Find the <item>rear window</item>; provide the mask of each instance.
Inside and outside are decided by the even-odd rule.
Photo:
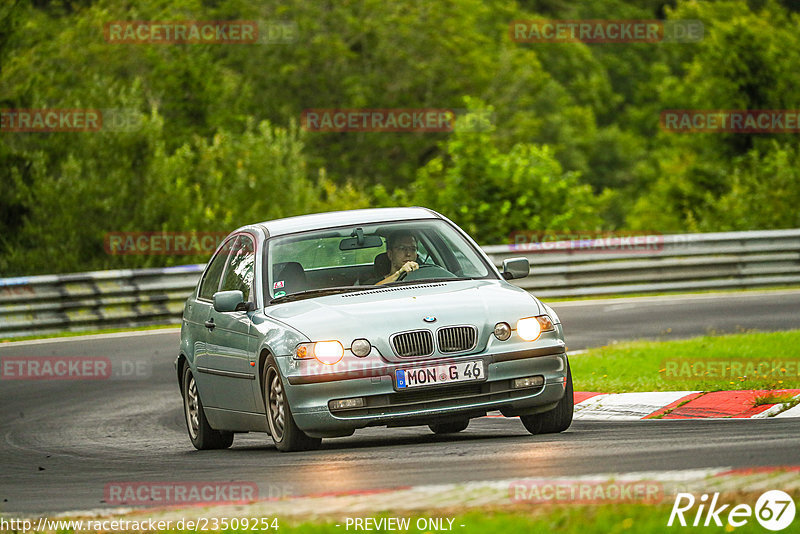
[[[385,240],[381,239],[384,244],[380,247],[341,251],[339,245],[343,238],[339,235],[328,237],[313,237],[287,242],[282,246],[274,247],[272,253],[272,263],[299,262],[306,270],[319,268],[348,266],[372,263],[376,255],[385,251]]]

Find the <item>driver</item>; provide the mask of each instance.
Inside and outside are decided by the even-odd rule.
[[[391,267],[388,275],[382,280],[377,282],[376,285],[384,284],[396,281],[401,274],[405,272],[408,273],[419,268],[419,264],[415,261],[417,258],[417,246],[416,239],[413,234],[407,231],[400,231],[389,235],[386,240],[387,246],[386,254],[391,263]]]

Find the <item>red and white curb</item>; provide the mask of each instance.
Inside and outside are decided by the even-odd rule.
[[[699,391],[653,392],[608,394],[589,392],[575,392],[574,420],[635,420],[656,418],[663,419],[739,418],[800,417],[800,404],[795,404],[800,398],[800,390],[791,389],[787,390],[768,391],[752,390],[703,392]],[[791,402],[757,404],[756,400],[768,395],[793,398]]]
[[[591,491],[592,503],[637,502],[644,504],[671,503],[679,492],[708,493],[762,492],[768,489],[787,491],[800,490],[800,465],[745,469],[717,468],[685,470],[595,474],[570,477],[522,478],[449,484],[410,486],[329,494],[306,495],[232,503],[209,503],[187,507],[123,508],[64,513],[54,517],[125,517],[131,521],[145,517],[157,520],[174,520],[202,517],[275,517],[300,516],[305,519],[349,517],[379,513],[409,513],[446,509],[448,513],[481,506],[500,506],[518,504],[527,501],[538,503],[549,501],[555,504],[586,504],[580,497],[585,490]],[[645,482],[648,487],[657,486],[658,500],[640,499],[625,488]],[[531,490],[539,487],[540,493]]]

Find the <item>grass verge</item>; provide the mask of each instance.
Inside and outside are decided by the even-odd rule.
[[[343,513],[341,518],[308,520],[293,518],[278,518],[277,527],[266,530],[208,530],[208,532],[271,532],[305,534],[337,534],[366,531],[387,532],[395,531],[412,533],[451,532],[459,534],[498,534],[521,533],[582,534],[661,534],[672,529],[667,527],[674,498],[668,498],[669,502],[656,505],[636,503],[611,503],[591,505],[561,504],[530,504],[507,507],[476,508],[468,511],[440,509],[428,513],[392,514],[383,513],[367,515],[357,512],[351,514]],[[734,527],[702,526],[706,513],[702,517],[698,527],[692,526],[697,508],[683,514],[688,526],[680,526],[676,518],[672,528],[684,533],[732,532]],[[737,533],[745,534],[766,532],[754,516],[749,516],[745,524],[735,529]],[[727,495],[723,502],[747,503],[752,508],[757,495]],[[169,529],[159,534],[197,534],[192,530],[181,530]],[[368,528],[356,528],[355,518],[369,519]],[[719,516],[724,526],[727,522],[727,511]],[[393,528],[380,520],[394,519]],[[403,527],[398,528],[398,519],[403,521]],[[73,532],[65,529],[61,534]]]
[[[763,395],[757,395],[753,400],[751,405],[755,407],[763,405],[784,404],[792,402],[794,398],[794,396],[790,394],[776,394],[772,392],[769,392]]]
[[[666,505],[651,506],[639,504],[612,504],[588,506],[565,505],[561,506],[539,506],[517,511],[478,511],[447,517],[453,519],[451,532],[469,534],[547,533],[560,534],[661,534],[671,529],[667,526],[672,506]],[[348,532],[343,521],[337,527],[335,523],[305,523],[280,530],[301,534],[331,534]],[[683,528],[676,522],[672,526],[682,533],[709,532],[709,527],[702,527],[705,513],[698,527],[691,526],[694,516],[695,509],[691,515],[687,515],[689,526]],[[746,524],[734,530],[739,533],[762,533],[766,530],[752,516]],[[425,529],[423,523],[417,524],[420,516],[411,517],[409,532],[436,532],[434,528]],[[714,527],[718,531],[733,532],[732,527]],[[444,517],[435,513],[430,516],[421,516],[423,521],[429,517]],[[723,514],[721,518],[724,524],[727,517]],[[356,530],[350,525],[349,532]],[[443,524],[449,525],[446,519]]]
[[[769,390],[800,388],[800,357],[797,349],[800,345],[800,330],[770,333],[752,333],[718,336],[704,336],[685,340],[662,342],[641,341],[621,343],[594,349],[570,359],[576,391],[630,392],[697,390],[707,391],[764,389]]]

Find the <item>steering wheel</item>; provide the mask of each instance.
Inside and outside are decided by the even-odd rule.
[[[414,271],[403,271],[398,277],[396,281],[401,281],[405,279],[409,273]],[[432,267],[435,265],[423,263],[419,263],[417,271],[427,267]]]

